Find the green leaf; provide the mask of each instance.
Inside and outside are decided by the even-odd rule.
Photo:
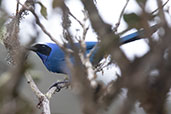
[[[40,11],[42,15],[46,20],[47,18],[47,9],[42,3],[38,1],[39,2],[35,2],[37,3],[41,6],[41,10]]]
[[[53,0],[52,5],[53,8],[56,8],[62,6],[64,2],[63,0]]]
[[[139,3],[141,3],[146,4],[147,0],[135,0]]]
[[[134,28],[135,28],[139,29],[141,25],[140,23],[141,19],[139,15],[138,17],[138,15],[134,13],[129,13],[131,14],[124,14],[123,19],[124,17],[125,22],[127,23],[129,27]]]

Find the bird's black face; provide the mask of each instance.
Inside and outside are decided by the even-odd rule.
[[[49,56],[50,52],[51,52],[51,48],[48,46],[44,44],[37,44],[35,45],[30,48],[29,49],[35,52],[37,52],[44,55]]]

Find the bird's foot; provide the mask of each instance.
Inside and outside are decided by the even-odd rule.
[[[53,88],[51,87],[56,87],[56,90],[54,91],[58,92],[62,89],[64,88],[68,88],[70,84],[68,79],[64,79],[63,81],[58,81],[56,82],[52,85],[51,85],[49,89]]]

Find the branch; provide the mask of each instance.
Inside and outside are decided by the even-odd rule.
[[[18,15],[19,9],[19,0],[17,0],[16,11],[16,15]]]
[[[118,36],[112,32],[111,27],[112,26],[104,22],[100,16],[96,7],[93,2],[94,1],[88,0],[82,0],[82,2],[85,8],[88,12],[91,23],[93,28],[99,37],[99,38],[101,42],[99,42],[99,48],[95,56],[94,57],[94,63],[95,65],[98,64],[99,60],[105,55],[109,55],[111,53],[113,55],[112,57],[115,61],[123,59],[121,60],[123,61],[119,61],[118,64],[121,69],[127,68],[126,67],[126,66],[122,64],[124,60],[128,65],[130,62],[122,51],[119,47],[120,46],[119,41],[119,36]]]
[[[113,32],[117,32],[117,30],[120,24],[122,16],[124,15],[124,12],[129,2],[129,0],[127,0],[125,5],[123,9],[122,10],[117,23],[114,25],[116,25],[113,30],[115,31]]]
[[[159,7],[153,11],[152,10],[151,15],[158,11],[159,9],[164,7],[170,0],[168,0],[160,7]]]
[[[51,114],[50,110],[50,106],[49,101],[52,95],[55,93],[56,87],[52,87],[46,94],[44,94],[39,90],[37,86],[33,80],[31,76],[27,71],[25,74],[27,81],[27,82],[30,86],[32,90],[35,94],[38,99],[39,99],[38,108],[41,108],[42,110],[42,114]]]
[[[83,27],[83,26],[82,22],[75,17],[70,11],[69,13],[71,16],[72,17]]]
[[[22,6],[25,10],[29,10],[34,16],[36,20],[37,25],[39,25],[39,26],[46,35],[53,41],[62,49],[68,51],[66,52],[72,53],[72,50],[68,49],[67,49],[53,37],[46,29],[40,21],[39,18],[32,7],[29,7],[20,3],[19,2],[20,6],[21,4]]]

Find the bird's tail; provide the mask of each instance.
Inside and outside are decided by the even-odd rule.
[[[142,29],[138,31],[125,36],[120,38],[120,45],[124,44],[137,40],[147,37],[146,36],[145,34],[148,32],[149,32],[149,31],[144,31],[146,30]],[[103,52],[98,52],[99,51],[98,47],[95,51],[94,49],[94,52],[90,59],[94,66],[98,66],[98,64],[104,57]],[[157,30],[159,30],[157,29],[161,26],[158,24],[155,25],[150,27],[150,33],[151,31],[153,33]],[[101,53],[101,55],[99,54]]]
[[[137,40],[141,39],[146,36],[144,34],[147,32],[143,29],[141,30],[140,30],[136,32],[130,34],[120,38],[120,43],[123,44],[131,42]],[[149,29],[153,32],[154,32],[158,30],[159,26],[159,24],[157,24],[153,26]]]

